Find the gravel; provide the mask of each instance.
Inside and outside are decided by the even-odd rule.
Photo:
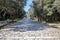
[[[60,30],[58,29],[53,28],[48,26],[44,23],[35,23],[31,21],[28,22],[24,21],[24,20],[28,20],[27,21],[31,19],[24,19],[22,20],[25,22],[19,21],[21,22],[18,22],[12,25],[7,26],[9,27],[6,26],[6,28],[0,30],[0,40],[60,40]],[[22,24],[20,23],[22,22]]]

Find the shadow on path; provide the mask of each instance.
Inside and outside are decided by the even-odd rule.
[[[11,31],[16,31],[19,32],[17,31],[21,32],[32,31],[43,30],[51,27],[47,27],[49,26],[45,23],[39,22],[35,22],[29,19],[25,19],[27,18],[23,19],[22,21],[15,23],[17,24],[11,25],[8,27],[6,28],[11,28],[10,32]]]

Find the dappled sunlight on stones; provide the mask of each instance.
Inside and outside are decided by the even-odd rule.
[[[9,40],[10,39],[10,40],[60,40],[59,38],[60,38],[60,31],[57,29],[50,27],[46,23],[42,23],[42,22],[32,22],[32,21],[28,21],[26,22],[26,19],[24,19],[23,21],[20,21],[23,22],[21,25],[20,22],[15,23],[16,24],[10,25],[7,27],[1,30],[0,30],[0,38],[1,38],[1,40]],[[29,19],[30,20],[30,19]],[[24,20],[25,20],[25,21]],[[24,22],[23,21],[24,21]]]
[[[46,39],[50,38],[54,39],[55,37],[55,39],[60,38],[60,31],[53,29],[50,30],[46,29],[48,30],[44,30],[40,31],[42,30],[38,31],[33,31],[21,32],[9,31],[5,32],[1,35],[3,39],[4,38],[19,38],[17,39],[23,38],[21,39],[25,38],[29,39],[29,38],[33,39],[31,38],[36,39],[42,39],[40,38]]]

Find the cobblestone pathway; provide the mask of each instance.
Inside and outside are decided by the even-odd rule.
[[[47,26],[47,24],[40,22],[42,23],[35,22],[27,18],[24,18],[24,19],[16,23],[11,25],[7,25],[4,29],[0,30],[0,40],[60,40],[60,30],[58,29],[57,29]]]

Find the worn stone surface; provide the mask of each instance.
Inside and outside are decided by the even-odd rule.
[[[0,26],[6,25],[7,23],[7,21],[0,21]]]
[[[27,20],[25,17],[24,19],[16,23],[11,25],[7,25],[5,28],[0,30],[0,40],[60,40],[60,30],[58,29],[53,28],[46,25],[48,24],[45,23],[40,22],[42,23],[38,22],[40,23],[37,22],[34,22],[31,20],[27,18]]]

